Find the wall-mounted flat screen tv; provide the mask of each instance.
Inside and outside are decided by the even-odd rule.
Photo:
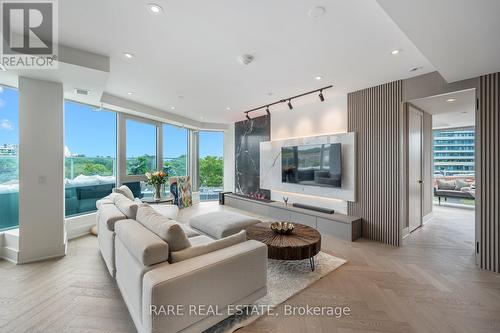
[[[282,182],[285,183],[326,187],[341,187],[342,169],[341,143],[334,143],[332,144],[306,145],[298,146],[282,147],[281,153],[282,159]]]

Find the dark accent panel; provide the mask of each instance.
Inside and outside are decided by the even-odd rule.
[[[403,172],[403,153],[404,115],[402,105],[402,80],[389,83],[348,94],[348,132],[357,132],[357,145],[356,152],[357,168],[356,172],[357,182],[357,202],[348,202],[348,214],[362,217],[363,221],[362,236],[374,240],[400,247],[402,218],[404,209]]]
[[[266,115],[265,116],[257,117],[250,120],[235,122],[235,192],[240,194],[263,199],[270,199],[270,191],[266,190],[260,189],[260,142],[266,141],[270,141],[270,116]]]
[[[476,220],[480,230],[476,231],[476,240],[479,240],[480,268],[500,273],[500,215],[499,211],[500,199],[500,176],[499,172],[500,166],[500,72],[479,77],[479,88],[477,92],[478,102],[478,109],[476,113]]]

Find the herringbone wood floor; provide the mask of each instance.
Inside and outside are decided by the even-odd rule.
[[[348,263],[287,301],[287,305],[350,306],[352,314],[341,319],[322,317],[264,317],[237,332],[243,333],[282,332],[500,332],[500,275],[478,270],[474,264],[474,231],[472,211],[443,208],[436,208],[434,219],[409,237],[401,249],[365,240],[350,243],[323,235],[323,251],[347,259]],[[96,246],[96,239],[90,235],[70,242],[66,258],[19,266],[0,260],[0,332],[135,332],[134,327],[114,282],[108,275]],[[221,209],[216,204],[205,204],[183,212],[180,220],[200,211]],[[282,306],[276,311],[283,314]]]

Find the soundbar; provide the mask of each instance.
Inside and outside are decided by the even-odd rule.
[[[308,205],[297,203],[293,203],[292,206],[298,208],[306,209],[309,210],[316,211],[328,214],[334,214],[334,210],[332,209]]]

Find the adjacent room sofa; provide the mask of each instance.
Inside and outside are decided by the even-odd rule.
[[[451,180],[442,180],[438,179],[434,188],[434,196],[438,198],[440,205],[441,203],[441,198],[444,198],[446,202],[448,197],[468,199],[475,200],[475,187],[474,183],[470,183],[465,181],[461,179]]]
[[[220,239],[206,235],[187,225],[176,222],[177,207],[170,205],[149,206],[120,193],[113,193],[97,202],[99,247],[110,274],[116,278],[117,284],[138,331],[143,332],[201,332],[227,317],[226,308],[231,305],[242,305],[251,304],[266,294],[267,268],[267,248],[264,244],[246,239],[245,231],[231,226],[231,234],[226,234]],[[198,305],[205,306],[216,306],[223,315],[209,315],[205,313],[191,313],[189,309],[196,309]],[[183,315],[174,315],[160,311],[174,307],[183,309]]]

